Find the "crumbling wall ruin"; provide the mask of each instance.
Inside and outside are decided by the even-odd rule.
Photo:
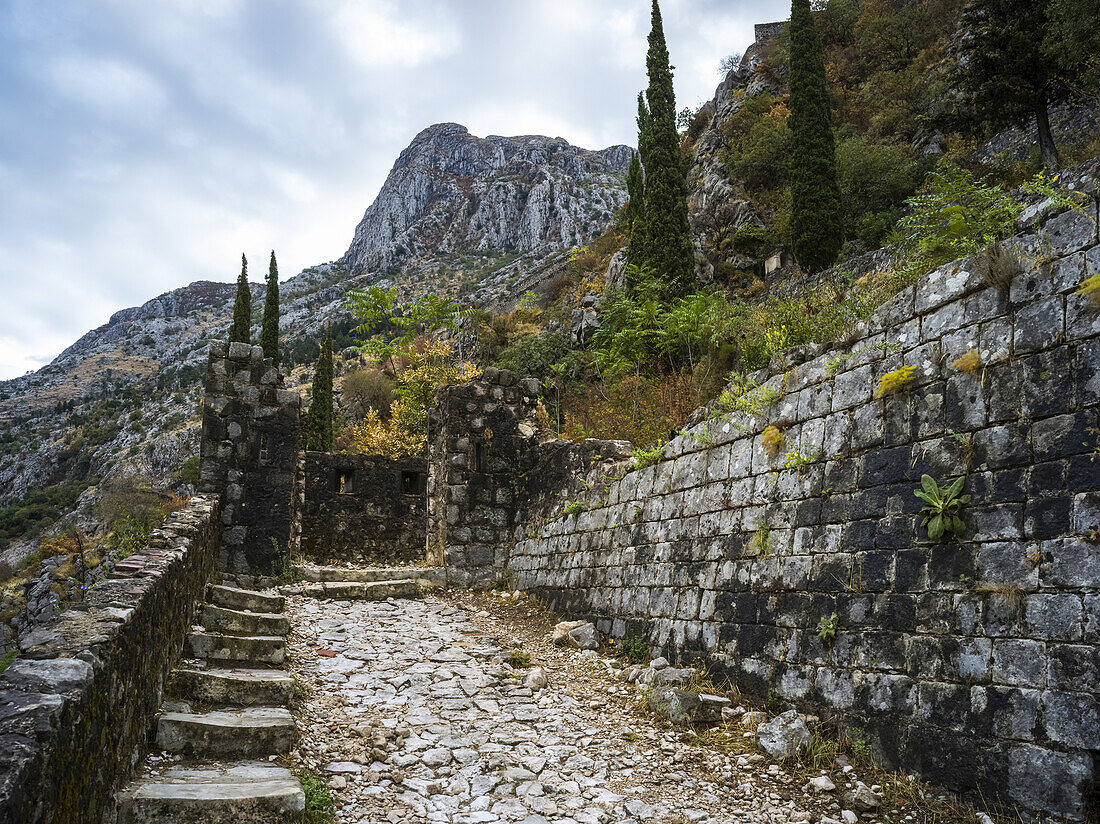
[[[211,341],[209,350],[203,410],[199,490],[222,495],[222,543],[217,566],[223,572],[242,574],[268,574],[279,558],[298,551],[300,504],[301,397],[297,391],[282,389],[282,377],[269,360],[264,360],[262,347],[236,342]]]

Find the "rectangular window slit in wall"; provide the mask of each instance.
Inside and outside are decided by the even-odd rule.
[[[337,475],[336,492],[340,494],[344,494],[353,492],[354,480],[354,471],[349,469],[338,472]]]
[[[401,473],[402,489],[402,494],[413,495],[417,495],[421,494],[422,488],[422,473],[413,471],[405,471]]]
[[[487,445],[483,443],[474,443],[473,468],[475,472],[487,472]]]
[[[269,434],[265,432],[260,434],[260,452],[259,459],[262,461],[267,461],[269,457]]]

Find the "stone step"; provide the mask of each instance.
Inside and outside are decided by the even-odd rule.
[[[285,600],[283,596],[275,594],[269,594],[256,591],[217,585],[210,585],[207,589],[206,597],[209,602],[217,606],[237,610],[244,610],[261,613],[278,613],[283,611]]]
[[[167,752],[206,757],[237,756],[257,757],[288,752],[293,745],[296,733],[293,719],[288,709],[275,707],[257,707],[240,710],[222,710],[205,713],[165,712],[159,716],[157,724],[156,745]]]
[[[182,698],[217,704],[248,706],[287,706],[293,695],[294,679],[284,671],[276,670],[241,669],[179,669],[172,674],[172,683],[175,694]]]
[[[185,657],[231,662],[281,665],[285,658],[285,639],[281,636],[242,636],[203,632],[194,632],[187,635],[184,653]]]
[[[317,583],[304,587],[303,594],[309,597],[342,600],[366,600],[377,601],[389,598],[420,598],[420,584],[414,580],[396,580],[394,581],[366,582],[345,581]]]
[[[445,570],[441,567],[386,567],[348,568],[319,566],[304,564],[293,567],[301,580],[314,583],[327,582],[355,582],[366,583],[405,580],[424,581],[433,584],[444,585],[446,581]]]
[[[202,822],[234,822],[238,824],[273,824],[277,822],[297,822],[305,807],[305,797],[299,782],[289,770],[260,762],[243,763],[202,767],[178,767],[167,770],[162,775],[135,780],[119,796],[119,824],[198,824]]]
[[[201,617],[201,624],[210,631],[235,635],[272,636],[284,636],[289,633],[289,619],[283,614],[242,611],[213,605],[208,603],[203,606]]]

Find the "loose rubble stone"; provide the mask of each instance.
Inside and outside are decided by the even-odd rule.
[[[758,745],[773,758],[780,759],[796,754],[811,739],[810,731],[796,710],[788,710],[760,727],[756,730],[756,740]]]

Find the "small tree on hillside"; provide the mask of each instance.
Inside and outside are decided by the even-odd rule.
[[[279,362],[278,340],[280,311],[279,306],[279,294],[278,271],[274,251],[272,250],[270,259],[263,318],[260,337],[260,344],[263,348],[265,357],[272,359],[274,365],[278,368]]]
[[[331,333],[330,329],[321,347],[312,385],[312,397],[306,420],[307,442],[307,449],[315,451],[330,451],[333,445],[334,437],[333,410],[333,374],[334,370]]]
[[[251,299],[250,290],[247,278],[247,261],[245,256],[242,252],[242,267],[237,284],[237,291],[233,311],[233,318],[229,333],[229,341],[250,343],[251,313]]]
[[[676,113],[673,80],[658,1],[653,0],[647,64],[649,83],[646,93],[649,133],[644,145],[639,145],[642,152],[641,162],[645,175],[645,252],[640,263],[658,272],[673,294],[683,294],[691,290],[694,284],[694,245],[691,238],[686,199],[687,185],[681,161],[679,136],[676,129]]]
[[[1100,10],[1095,0],[972,0],[963,12],[962,23],[964,32],[962,78],[964,88],[973,104],[977,121],[988,128],[996,129],[1034,119],[1042,162],[1047,169],[1056,170],[1060,162],[1049,120],[1049,107],[1064,99],[1082,79],[1095,72],[1096,22],[1095,12]]]
[[[822,47],[812,16],[809,0],[793,0],[790,24],[790,125],[793,146],[790,171],[792,204],[791,238],[794,254],[800,266],[807,271],[815,272],[828,267],[835,261],[843,242],[842,210],[836,172],[835,143],[831,124]]]

